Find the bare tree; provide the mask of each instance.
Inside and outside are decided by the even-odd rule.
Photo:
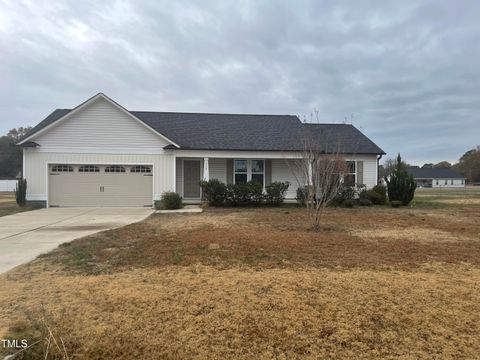
[[[292,170],[300,188],[305,188],[305,203],[308,215],[313,225],[315,231],[320,231],[321,218],[326,207],[334,198],[342,186],[343,178],[343,174],[347,172],[347,165],[340,149],[340,144],[337,144],[329,149],[325,144],[321,145],[313,137],[309,132],[305,131],[303,135],[303,150],[300,158],[294,161],[293,169]]]

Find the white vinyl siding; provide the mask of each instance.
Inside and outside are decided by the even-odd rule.
[[[154,200],[159,200],[163,192],[169,191],[173,191],[173,155],[124,154],[98,154],[86,153],[82,154],[74,153],[49,153],[39,152],[34,149],[25,149],[25,176],[28,182],[27,191],[27,200],[47,200],[47,163],[54,164],[122,165],[153,165],[153,196]]]
[[[99,98],[84,109],[60,122],[31,140],[40,145],[39,151],[72,152],[78,151],[87,152],[130,153],[154,153],[163,152],[163,147],[169,144],[163,138],[104,99]]]
[[[209,175],[210,179],[217,179],[223,183],[227,183],[227,179],[226,174],[227,170],[226,159],[216,159],[210,158],[209,161]]]

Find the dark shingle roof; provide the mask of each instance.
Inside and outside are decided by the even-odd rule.
[[[199,113],[150,112],[140,111],[129,111],[133,115],[158,132],[180,146],[181,149],[202,150],[238,150],[295,151],[303,149],[305,131],[315,140],[324,151],[328,152],[340,150],[345,153],[370,154],[384,154],[383,150],[376,145],[355,127],[347,124],[302,124],[297,116],[289,115],[254,115],[232,114]],[[31,130],[28,137],[64,116],[71,110],[65,109],[57,109]],[[169,146],[165,148],[173,148]]]
[[[42,121],[30,130],[23,138],[27,138],[46,127],[47,126],[53,123],[71,111],[71,109],[56,109],[50,114]]]
[[[420,179],[432,179],[436,178],[441,179],[462,179],[466,177],[450,169],[440,168],[427,168],[411,167],[406,170],[415,178]]]

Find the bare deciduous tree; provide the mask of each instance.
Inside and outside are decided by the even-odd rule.
[[[294,161],[292,170],[297,180],[299,187],[305,188],[305,203],[308,215],[313,225],[315,231],[320,231],[321,218],[326,207],[334,198],[342,186],[343,178],[343,174],[347,172],[347,165],[342,153],[340,144],[337,144],[329,149],[324,144],[322,145],[312,137],[310,133],[305,132],[303,135],[303,150],[300,158]]]

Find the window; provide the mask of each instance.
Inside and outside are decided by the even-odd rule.
[[[82,165],[84,166],[80,166],[79,171],[80,172],[99,172],[99,167],[92,165]]]
[[[131,173],[151,173],[151,168],[147,166],[132,166],[130,170]]]
[[[251,180],[254,181],[261,183],[263,188],[264,182],[264,160],[252,160],[251,163]]]
[[[349,186],[355,186],[356,182],[356,162],[354,161],[347,161],[346,163],[346,167],[347,169],[345,175],[344,173],[343,181],[344,185]]]
[[[245,183],[248,181],[247,178],[248,174],[247,173],[247,160],[235,160],[234,163],[234,183],[236,184]]]
[[[107,166],[105,169],[105,172],[108,173],[125,173],[125,168],[122,166],[115,165],[111,166]]]
[[[73,172],[73,167],[69,165],[55,165],[52,169],[53,172]]]

